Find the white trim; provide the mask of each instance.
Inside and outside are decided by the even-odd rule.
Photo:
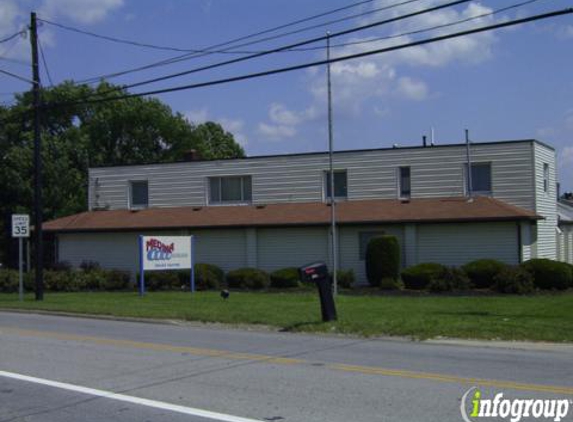
[[[129,179],[127,189],[128,210],[141,210],[149,208],[150,199],[149,184],[149,179]],[[147,183],[147,205],[132,205],[132,189],[133,183],[140,183],[142,182]]]
[[[339,173],[346,173],[346,196],[338,196],[334,195],[334,201],[344,201],[348,200],[349,194],[349,182],[348,169],[344,168],[340,168],[338,169],[334,168],[333,171],[334,174]],[[327,203],[331,199],[327,195],[327,184],[329,181],[327,178],[330,171],[327,169],[322,171],[322,178],[321,182],[322,186],[322,192],[323,202]],[[336,182],[335,184],[335,193],[336,191]]]
[[[0,371],[0,377],[3,377],[23,381],[74,392],[133,404],[189,415],[225,422],[261,422],[256,420],[200,409],[142,398],[115,393],[108,391],[102,390],[40,378],[10,372]]]

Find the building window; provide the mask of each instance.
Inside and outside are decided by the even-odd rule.
[[[411,194],[411,172],[410,167],[399,167],[399,198],[410,198]]]
[[[491,167],[491,163],[471,163],[471,193],[484,194],[488,195],[492,193],[492,184]],[[466,183],[466,187],[469,187],[469,179],[467,176],[467,164],[465,168],[467,181]]]
[[[213,177],[209,179],[209,200],[210,204],[232,203],[247,203],[252,201],[252,187],[251,176],[230,176],[226,177]]]
[[[543,165],[543,184],[544,192],[547,193],[549,189],[549,164],[545,163]]]
[[[335,198],[347,198],[347,174],[346,170],[334,170],[334,194]],[[331,196],[331,188],[330,171],[326,171],[324,176],[325,188],[324,190],[325,194],[325,199],[328,200]]]
[[[381,236],[387,234],[383,231],[376,231],[374,232],[361,232],[357,235],[359,235],[359,260],[366,260],[366,252],[368,244],[370,240],[376,237]]]
[[[130,181],[130,202],[129,204],[131,209],[147,208],[148,206],[149,195],[148,194],[148,181]]]

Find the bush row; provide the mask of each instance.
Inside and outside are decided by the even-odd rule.
[[[471,288],[484,289],[491,289],[503,293],[525,294],[532,292],[536,289],[545,290],[563,290],[573,287],[573,265],[547,259],[533,259],[516,266],[511,266],[492,259],[481,259],[469,263],[459,268],[452,268],[436,263],[423,263],[403,270],[401,276],[405,287],[414,290],[446,291],[467,290]]]
[[[44,270],[44,286],[45,290],[56,292],[103,291],[108,291],[127,290],[132,288],[129,273],[124,271],[99,269],[91,271],[75,270]],[[5,293],[14,293],[18,291],[19,281],[19,276],[18,271],[7,269],[0,269],[0,292]],[[32,272],[24,274],[23,282],[25,291],[31,291],[35,289],[35,274],[32,270]]]
[[[97,262],[86,262],[81,264],[79,269],[73,269],[67,262],[59,263],[44,271],[44,288],[49,291],[62,292],[127,290],[136,288],[139,281],[140,274],[136,274],[137,280],[135,284],[130,281],[129,273],[124,271],[102,269]],[[297,268],[291,267],[278,270],[270,273],[254,268],[243,268],[231,271],[225,274],[223,270],[215,265],[198,263],[195,267],[195,286],[197,290],[217,290],[226,285],[230,288],[258,290],[271,287],[279,289],[303,287]],[[145,288],[149,291],[190,290],[190,270],[179,271],[154,271],[145,273]],[[18,291],[18,274],[17,270],[1,269],[0,274],[0,293],[14,293]],[[338,270],[337,275],[338,286],[342,288],[350,288],[355,282],[354,272],[350,270]],[[24,287],[26,291],[34,290],[35,277],[33,272],[24,275]]]

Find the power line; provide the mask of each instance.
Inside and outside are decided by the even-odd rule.
[[[242,51],[236,49],[243,46],[250,45],[284,37],[341,22],[369,15],[383,11],[396,6],[392,5],[378,8],[368,11],[351,15],[314,25],[308,26],[292,31],[264,38],[234,47],[221,50],[209,49],[201,49],[181,48],[169,46],[165,46],[124,39],[95,33],[44,19],[38,19],[43,22],[66,30],[109,41],[117,43],[152,49],[168,51],[172,51],[201,54],[201,56],[213,54],[254,54],[258,51]],[[401,5],[416,2],[422,0],[408,0],[398,4]],[[291,26],[289,24],[280,26],[282,27]],[[172,63],[180,61],[175,59]],[[186,53],[185,57],[190,59]],[[181,56],[177,58],[185,58]]]
[[[265,38],[237,45],[233,45],[240,41],[255,37],[267,33],[272,32],[277,29],[283,28],[307,21],[331,13],[325,13],[314,17],[299,20],[293,23],[285,24],[270,30],[260,31],[256,33],[241,37],[205,48],[205,52],[195,54],[193,53],[188,53],[163,60],[139,67],[113,73],[90,78],[78,81],[80,83],[89,83],[96,82],[102,79],[106,79],[113,78],[127,74],[158,67],[172,64],[188,60],[203,57],[218,52],[229,52],[241,47],[245,47],[265,41],[293,34],[294,32],[279,34],[270,38]],[[376,10],[377,11],[385,10],[414,2],[422,0],[406,0],[401,2],[392,4]],[[214,50],[229,45],[233,46],[223,50]],[[312,29],[325,25],[317,25],[312,27],[307,28]],[[356,3],[354,6],[369,2],[370,1]],[[338,12],[349,7],[336,9]],[[370,12],[366,12],[368,15]]]
[[[0,73],[7,75],[25,82],[31,83],[35,83],[33,81],[29,79],[24,77],[10,72],[2,69],[0,69]]]
[[[0,56],[0,60],[16,64],[29,67],[30,65],[30,63],[24,61],[6,57],[4,56]]]
[[[475,20],[494,15],[529,4],[537,2],[542,0],[528,0],[488,12],[451,22],[406,32],[380,37],[371,38],[364,40],[355,41],[331,45],[330,48],[338,48],[350,46],[366,44],[413,35],[419,34],[449,27],[455,26]],[[295,49],[298,51],[313,51],[322,50],[326,47],[320,46],[314,47],[306,47]]]
[[[98,96],[122,89],[126,89],[149,84],[158,82],[186,75],[216,68],[249,60],[289,49],[306,45],[325,40],[328,36],[322,36],[269,50],[251,55],[212,64],[160,77],[154,78],[131,84],[125,85],[120,88],[112,89],[102,93],[93,94]],[[472,0],[456,0],[451,2],[420,10],[403,15],[394,17],[330,34],[330,38],[338,37],[346,35],[379,26],[395,22],[457,5],[471,1]]]
[[[46,74],[48,77],[48,79],[51,87],[54,85],[45,56],[43,47],[41,42],[39,38],[38,39],[38,43],[41,59],[43,63]]]
[[[438,42],[460,37],[479,33],[518,25],[539,20],[546,19],[573,13],[573,8],[570,8],[531,16],[524,18],[499,23],[440,36],[389,47],[343,56],[327,60],[323,60],[270,70],[227,78],[157,90],[123,95],[119,96],[96,99],[89,99],[82,101],[66,103],[58,103],[46,104],[47,107],[56,107],[97,103],[121,100],[136,97],[161,94],[179,91],[194,89],[240,81],[272,75],[324,65],[330,63],[335,63],[404,49]]]
[[[15,33],[11,35],[6,38],[2,39],[0,39],[0,43],[4,43],[9,41],[17,37],[26,33],[25,29],[20,31]]]

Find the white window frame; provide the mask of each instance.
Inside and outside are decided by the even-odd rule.
[[[206,187],[207,196],[206,201],[208,205],[215,206],[238,205],[248,205],[253,203],[253,179],[252,175],[246,175],[242,174],[240,175],[224,175],[210,176],[206,178]],[[222,191],[222,186],[221,186],[223,178],[240,178],[241,182],[241,200],[226,201],[222,200],[218,201],[212,201],[211,192],[211,179],[219,179],[219,192],[221,197]],[[251,186],[251,199],[244,199],[245,194],[244,179],[246,178],[250,178]]]
[[[412,170],[411,166],[399,166],[396,171],[397,177],[397,196],[399,199],[406,200],[411,198],[412,196]],[[408,168],[410,173],[410,191],[409,195],[402,195],[402,180],[401,169],[403,168]]]
[[[472,194],[475,194],[483,196],[493,196],[493,166],[491,161],[483,161],[478,162],[471,162],[471,166],[489,165],[490,174],[490,191],[484,191],[472,190]],[[467,195],[468,193],[469,177],[468,173],[469,169],[468,167],[468,163],[464,163],[463,167],[464,179],[464,190]],[[473,183],[473,178],[472,181]]]
[[[149,179],[137,179],[135,180],[128,180],[128,208],[132,210],[139,210],[149,208],[150,197],[149,190]],[[147,205],[133,204],[133,183],[147,183]]]
[[[330,196],[328,196],[328,192],[327,183],[330,183],[330,180],[328,176],[330,171],[329,169],[323,171],[322,177],[322,181],[323,201],[327,203],[330,199]],[[340,173],[346,173],[346,196],[338,196],[334,195],[334,200],[347,200],[348,198],[349,187],[348,180],[348,169],[333,169],[333,174]],[[334,186],[336,188],[336,182]],[[336,194],[336,189],[334,189],[334,190]]]
[[[550,186],[550,181],[549,183],[550,175],[550,168],[549,163],[543,163],[543,192],[547,195],[549,194]]]

